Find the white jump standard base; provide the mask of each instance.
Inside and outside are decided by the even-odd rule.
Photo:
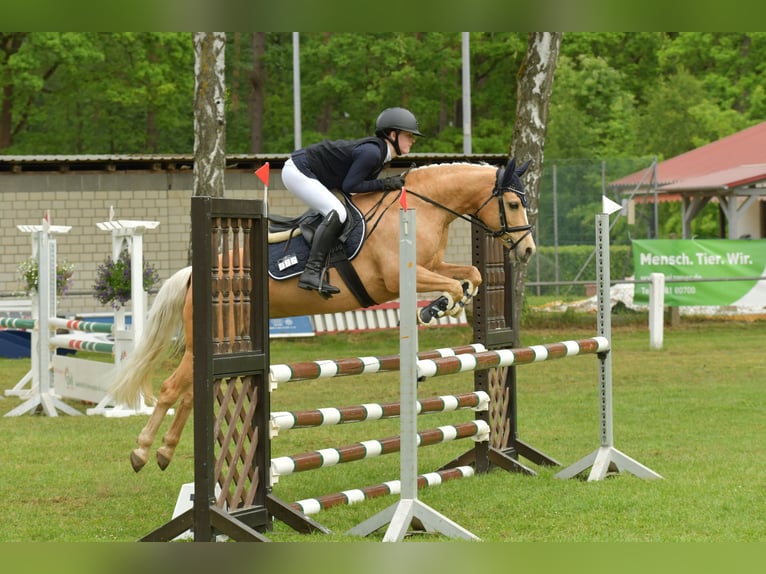
[[[403,540],[415,520],[419,521],[426,532],[437,532],[453,538],[460,538],[470,540],[480,540],[479,538],[456,523],[438,512],[416,498],[406,498],[402,497],[399,502],[385,509],[379,513],[348,531],[348,534],[366,536],[388,524],[389,526],[382,542],[399,542]]]

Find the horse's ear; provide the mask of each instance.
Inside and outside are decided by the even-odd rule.
[[[511,157],[505,168],[505,172],[508,173],[512,173],[515,171],[516,161],[515,157]]]
[[[518,168],[515,172],[517,176],[520,176],[524,174],[527,170],[531,164],[532,160],[530,159]]]

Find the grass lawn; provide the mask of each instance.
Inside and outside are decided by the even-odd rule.
[[[418,498],[487,542],[766,542],[766,521],[763,510],[766,477],[766,412],[764,400],[766,321],[684,320],[681,326],[666,329],[664,350],[650,351],[645,320],[613,321],[614,429],[615,447],[664,477],[660,480],[644,480],[625,473],[597,482],[552,477],[560,468],[535,467],[537,477],[499,471],[421,490]],[[193,481],[192,422],[188,426],[172,463],[164,473],[151,463],[137,475],[129,466],[128,455],[146,416],[121,418],[24,415],[0,418],[0,428],[6,443],[0,467],[0,499],[4,504],[0,541],[133,541],[170,519],[182,483]],[[599,447],[598,360],[591,355],[518,367],[519,437],[567,466]],[[283,384],[272,395],[272,411],[396,401],[400,387],[397,373]],[[379,483],[399,477],[398,455],[386,456],[283,477],[273,491],[286,502]],[[297,340],[273,340],[272,363],[398,353],[398,331],[375,333],[330,335]],[[398,434],[398,420],[282,432],[271,444],[274,457]],[[334,534],[301,536],[278,522],[269,536],[277,542],[356,541],[344,532],[397,501],[391,496],[323,511],[314,517]],[[596,333],[586,318],[581,324],[545,323],[524,326],[523,345],[590,337]],[[470,448],[465,440],[419,449],[419,472],[430,472]],[[420,331],[421,350],[469,343],[472,336],[468,328],[453,327]],[[420,397],[472,390],[471,373],[431,379],[419,386]],[[0,390],[11,389],[29,368],[29,360],[0,359]],[[463,411],[420,417],[420,430],[473,418]],[[19,397],[0,398],[0,411],[5,414],[21,402]],[[413,541],[440,541],[439,535],[418,534]],[[367,538],[380,541],[384,528]],[[87,405],[71,403],[84,412]]]

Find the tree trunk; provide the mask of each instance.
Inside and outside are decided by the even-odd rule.
[[[194,123],[195,140],[194,145],[194,196],[222,197],[224,190],[225,147],[225,120],[224,105],[225,101],[224,54],[226,37],[224,33],[199,33],[194,33],[195,65]]]
[[[194,131],[195,136],[194,151],[193,186],[195,196],[224,197],[225,154],[225,68],[225,53],[226,37],[225,33],[211,33],[195,32],[193,38],[195,57]],[[192,259],[190,243],[189,263]]]
[[[12,107],[14,86],[10,84],[3,86],[2,95],[2,102],[0,102],[0,150],[7,149],[11,144]]]
[[[514,127],[510,153],[520,164],[531,158],[532,162],[525,176],[525,188],[528,199],[528,214],[530,222],[533,226],[537,223],[539,189],[542,176],[545,138],[546,132],[550,97],[563,34],[561,33],[535,32],[529,34],[527,51],[518,75],[516,119]],[[514,316],[519,320],[521,316],[527,269],[527,263],[514,264],[513,275],[513,305]]]
[[[0,80],[7,80],[9,83],[2,85],[2,94],[0,94],[0,150],[9,148],[12,144],[13,124],[13,110],[14,86],[9,78],[0,78]],[[3,66],[7,66],[10,60],[20,49],[28,33],[0,33],[0,54]]]

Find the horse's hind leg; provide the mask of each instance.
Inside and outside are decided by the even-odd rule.
[[[193,354],[187,351],[176,369],[162,384],[160,393],[157,402],[149,419],[137,438],[138,447],[131,452],[130,459],[133,469],[138,473],[148,461],[149,452],[161,424],[169,409],[173,406],[184,391],[191,388]],[[164,466],[159,465],[164,469],[169,462],[169,457]],[[183,419],[188,418],[188,411]],[[177,426],[175,419],[173,426]],[[172,449],[169,456],[172,458]],[[179,406],[179,411],[184,410]],[[177,431],[179,436],[181,431]]]
[[[183,394],[177,408],[170,427],[163,437],[162,445],[157,451],[157,462],[161,470],[165,470],[171,461],[181,437],[183,429],[187,420],[193,409],[193,392],[190,390]]]
[[[148,459],[148,454],[158,429],[168,410],[169,406],[163,406],[158,403],[154,407],[151,415],[148,421],[141,431],[136,441],[138,446],[130,453],[130,462],[135,472],[139,472],[145,465]]]

